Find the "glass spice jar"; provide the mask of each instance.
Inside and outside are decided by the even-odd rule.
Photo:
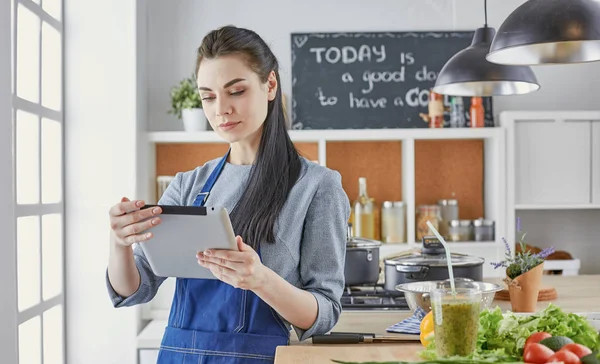
[[[442,199],[438,200],[438,204],[441,210],[441,219],[439,229],[440,234],[445,238],[448,238],[449,230],[449,225],[450,221],[459,219],[459,210],[458,201],[455,199]]]
[[[451,220],[449,226],[449,240],[453,242],[458,242],[473,241],[473,222],[470,220]]]
[[[405,204],[401,201],[384,201],[381,210],[381,241],[385,243],[402,243],[406,242],[405,233]]]
[[[429,128],[444,128],[444,112],[443,95],[437,93],[431,90],[430,90],[428,107],[429,119]]]
[[[491,220],[485,220],[481,218],[474,221],[474,235],[475,241],[495,241],[495,221]]]
[[[441,218],[440,209],[440,205],[421,205],[417,207],[416,222],[416,241],[421,241],[424,236],[433,235],[433,233],[427,224],[427,220],[433,225],[435,229],[439,231],[439,225]]]

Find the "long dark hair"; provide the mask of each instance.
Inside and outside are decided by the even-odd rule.
[[[262,82],[266,82],[271,71],[275,73],[278,85],[275,99],[268,102],[268,109],[255,162],[251,170],[247,187],[230,215],[234,231],[244,239],[245,243],[256,249],[262,241],[275,243],[274,229],[275,223],[290,191],[298,179],[301,169],[300,156],[288,134],[283,107],[278,61],[268,46],[260,36],[251,30],[230,26],[226,26],[212,31],[205,36],[198,50],[196,66],[196,75],[202,59],[213,59],[220,56],[236,54],[243,56],[248,65],[259,77]]]

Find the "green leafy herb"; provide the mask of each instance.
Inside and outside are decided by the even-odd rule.
[[[171,109],[168,113],[177,115],[178,118],[181,119],[183,109],[192,108],[202,108],[202,103],[193,74],[191,77],[183,79],[178,86],[172,88],[170,95],[171,97]]]

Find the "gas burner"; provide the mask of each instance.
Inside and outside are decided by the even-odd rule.
[[[410,310],[403,293],[401,292],[390,292],[385,290],[382,285],[376,284],[378,285],[370,285],[346,287],[341,299],[342,308],[345,310]]]

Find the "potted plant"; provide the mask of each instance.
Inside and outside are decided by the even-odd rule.
[[[202,108],[202,104],[199,93],[197,89],[195,80],[193,76],[181,80],[178,86],[173,87],[170,94],[171,98],[171,110],[169,110],[169,114],[175,114],[179,119],[183,119],[184,130],[189,131],[204,131],[207,127],[207,120]]]
[[[533,253],[526,247],[525,240],[526,233],[522,233],[520,219],[517,219],[517,232],[521,235],[519,240],[520,250],[513,255],[509,246],[505,238],[503,238],[506,247],[505,260],[498,263],[491,263],[495,269],[502,267],[506,269],[506,276],[503,281],[507,284],[511,304],[513,312],[535,312],[539,293],[545,258],[552,254],[554,251],[553,247],[545,249],[538,253]]]

